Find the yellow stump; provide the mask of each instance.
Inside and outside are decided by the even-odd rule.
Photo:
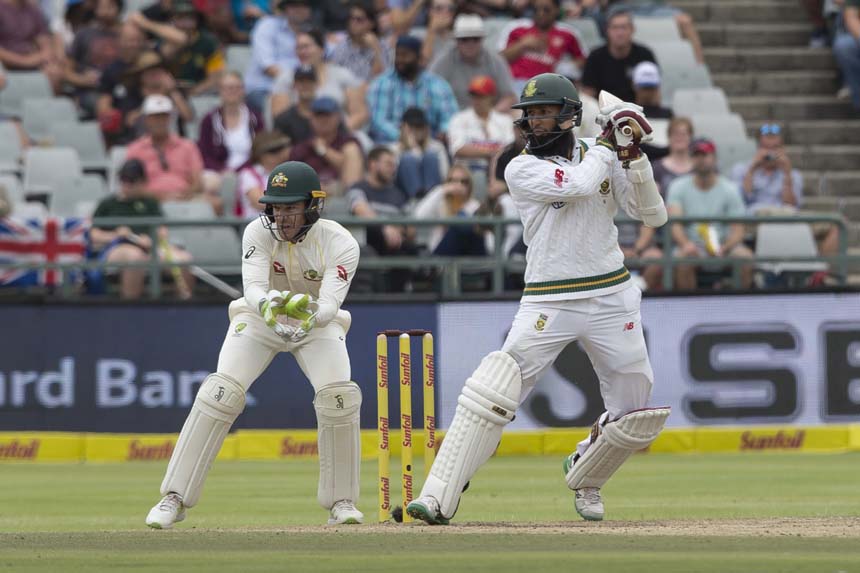
[[[423,335],[422,343],[423,365],[423,385],[424,443],[425,480],[429,473],[435,457],[436,441],[435,392],[435,360],[432,334],[427,333]]]
[[[401,464],[403,505],[403,523],[413,521],[406,511],[406,506],[413,500],[412,439],[412,416],[411,393],[411,357],[410,346],[411,338],[408,333],[404,333],[399,336],[400,370],[400,422],[402,442]]]
[[[387,522],[391,518],[390,473],[389,413],[388,400],[389,393],[388,386],[388,373],[387,338],[385,334],[379,334],[377,338],[377,355],[376,359],[377,369],[378,433],[378,493],[379,511],[378,522]]]

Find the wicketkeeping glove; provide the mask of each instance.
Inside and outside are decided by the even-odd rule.
[[[315,326],[315,321],[318,310],[318,304],[312,300],[311,295],[284,291],[271,290],[260,303],[260,312],[267,325],[274,330],[276,334],[287,340],[295,342],[305,337]],[[279,316],[299,322],[291,325],[289,321],[278,321]]]

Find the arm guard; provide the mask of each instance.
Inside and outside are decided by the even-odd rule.
[[[654,180],[652,168],[647,157],[643,156],[630,162],[626,171],[628,179],[633,185],[638,198],[639,212],[644,225],[651,227],[659,227],[666,223],[668,216],[664,203]]]

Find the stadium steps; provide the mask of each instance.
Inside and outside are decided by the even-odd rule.
[[[696,23],[703,46],[713,47],[722,46],[729,46],[737,48],[785,46],[799,46],[804,45],[808,42],[812,29],[812,24],[804,22],[783,23],[779,22],[759,23],[715,22]]]
[[[798,4],[797,0],[755,0],[751,1],[739,0],[727,0],[716,2],[712,0],[682,0],[672,2],[673,5],[686,11],[697,21],[709,20],[718,21],[742,20],[748,22],[758,22],[785,21],[806,22],[805,13]]]
[[[804,196],[809,197],[815,195],[835,195],[848,197],[855,196],[860,196],[860,170],[842,171],[831,171],[803,170],[802,172],[804,179]]]
[[[800,120],[786,124],[783,134],[787,144],[826,145],[837,140],[840,145],[860,145],[860,118],[851,120],[826,119]],[[745,122],[750,137],[756,137],[760,128],[763,124],[769,123],[769,119],[759,119]]]
[[[775,71],[791,71],[799,69],[808,70],[836,70],[837,66],[829,48],[785,47],[764,47],[750,48],[728,47],[710,47],[704,49],[705,58],[712,74],[733,73],[741,73],[751,69],[761,69]]]
[[[712,73],[714,84],[724,89],[728,97],[746,95],[768,95],[801,94],[820,95],[833,94],[838,90],[837,69],[827,70],[771,71],[761,70],[757,73]]]
[[[849,102],[837,99],[834,94],[813,96],[792,94],[788,95],[766,96],[759,95],[749,96],[730,96],[730,106],[733,111],[742,115],[746,121],[767,120],[776,121],[790,128],[791,122],[796,120],[856,118],[857,114],[852,108]]]
[[[860,197],[826,196],[813,196],[805,198],[803,208],[807,210],[821,211],[823,212],[830,211],[837,212],[847,217],[852,220],[860,220]]]

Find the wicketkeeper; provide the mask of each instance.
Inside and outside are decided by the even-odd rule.
[[[581,123],[582,104],[572,83],[561,75],[549,73],[536,76],[525,85],[518,105],[523,117],[515,122],[527,138],[526,150],[507,165],[505,178],[521,218],[528,252],[524,294],[516,317],[502,349],[486,356],[462,389],[454,417],[419,498],[408,505],[407,513],[430,524],[446,524],[455,513],[465,486],[481,465],[489,459],[501,439],[502,431],[542,373],[571,341],[580,340],[595,369],[606,409],[593,426],[590,436],[580,443],[564,463],[566,483],[575,493],[575,509],[586,520],[602,520],[605,512],[599,490],[633,451],[646,447],[656,438],[669,414],[669,408],[646,408],[654,378],[646,349],[640,317],[641,294],[625,268],[613,219],[619,207],[648,226],[659,227],[668,220],[648,158],[640,152],[639,145],[649,139],[652,130],[641,108],[602,91],[599,98],[602,135],[596,139],[576,139],[572,129]]]
[[[351,323],[350,314],[341,308],[359,261],[359,246],[350,233],[336,222],[320,219],[325,197],[315,170],[301,162],[285,162],[273,169],[260,202],[267,206],[260,218],[248,224],[244,232],[242,267],[244,296],[230,303],[229,311],[230,324],[221,350],[216,371],[205,378],[181,432],[161,486],[162,500],[148,513],[146,524],[162,530],[186,518],[186,509],[197,505],[207,473],[231,426],[245,406],[246,392],[279,352],[291,352],[316,392],[313,402],[317,417],[320,470],[318,501],[330,514],[328,524],[361,523],[364,515],[354,506],[359,494],[360,441],[359,416],[362,397],[358,386],[352,380],[345,339]]]

